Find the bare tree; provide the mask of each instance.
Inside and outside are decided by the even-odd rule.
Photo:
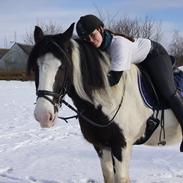
[[[156,41],[161,42],[162,40],[162,35],[161,22],[154,21],[150,18],[147,15],[142,21],[141,19],[136,17],[134,18],[130,18],[127,16],[122,17],[117,19],[118,12],[114,15],[112,16],[108,14],[105,14],[98,9],[97,9],[100,19],[102,19],[105,23],[106,28],[111,30],[112,31],[117,33],[121,33],[129,36],[138,37],[148,38],[153,40]]]
[[[183,36],[181,36],[179,32],[176,29],[173,34],[171,44],[169,46],[169,50],[172,55],[176,57],[177,61],[177,64],[178,66],[183,65]]]
[[[63,30],[61,26],[51,21],[48,22],[48,23],[41,21],[37,21],[37,24],[36,25],[40,27],[46,35],[47,34],[54,34],[62,32]],[[33,31],[34,30],[32,30],[28,32],[27,31],[24,39],[24,43],[29,45],[33,45],[34,44]]]

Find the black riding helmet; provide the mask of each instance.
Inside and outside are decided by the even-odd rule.
[[[90,34],[96,29],[100,27],[104,27],[104,23],[97,17],[94,15],[84,15],[86,16],[81,16],[79,20],[76,25],[76,29],[77,33],[80,38],[84,38],[86,37]]]

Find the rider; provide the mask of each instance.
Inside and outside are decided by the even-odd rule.
[[[95,47],[107,52],[111,58],[111,64],[110,71],[108,75],[109,83],[112,86],[118,84],[119,81],[124,71],[130,69],[130,65],[133,63],[141,65],[149,74],[151,76],[152,80],[159,92],[167,103],[169,104],[171,108],[179,122],[183,134],[183,99],[180,94],[177,90],[175,85],[171,61],[170,57],[164,47],[158,43],[148,39],[142,38],[134,38],[126,36],[122,34],[117,34],[110,31],[104,28],[104,24],[99,18],[94,15],[88,14],[90,15],[81,16],[79,20],[76,25],[76,30],[79,37],[87,42],[91,44]],[[183,140],[180,147],[180,151],[183,152]]]

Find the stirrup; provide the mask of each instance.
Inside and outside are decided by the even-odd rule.
[[[151,116],[147,121],[147,123],[144,136],[143,136],[138,139],[137,140],[134,144],[135,145],[140,145],[145,143],[151,136],[155,130],[156,130],[160,123],[160,120],[158,118],[154,118],[154,116]]]

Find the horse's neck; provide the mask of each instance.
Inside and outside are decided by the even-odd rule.
[[[97,89],[91,86],[89,86],[88,91],[90,88],[92,97],[95,100],[91,100],[91,99],[88,95],[85,88],[84,87],[84,80],[87,81],[87,78],[84,78],[83,74],[81,70],[81,64],[84,64],[81,62],[80,53],[80,46],[76,41],[72,40],[71,39],[72,47],[72,53],[71,55],[73,63],[73,85],[75,89],[77,94],[83,99],[95,105],[100,105],[106,103],[106,102],[109,97],[109,86],[107,78],[107,74],[109,70],[109,60],[106,59],[108,59],[107,56],[103,55],[103,58],[107,60],[99,60],[100,67],[101,71],[101,73],[97,73],[98,69],[97,67],[95,73],[93,73],[93,77],[97,77],[94,75],[98,74],[102,75],[104,82],[104,87],[98,88]],[[93,61],[95,65],[96,62]]]

